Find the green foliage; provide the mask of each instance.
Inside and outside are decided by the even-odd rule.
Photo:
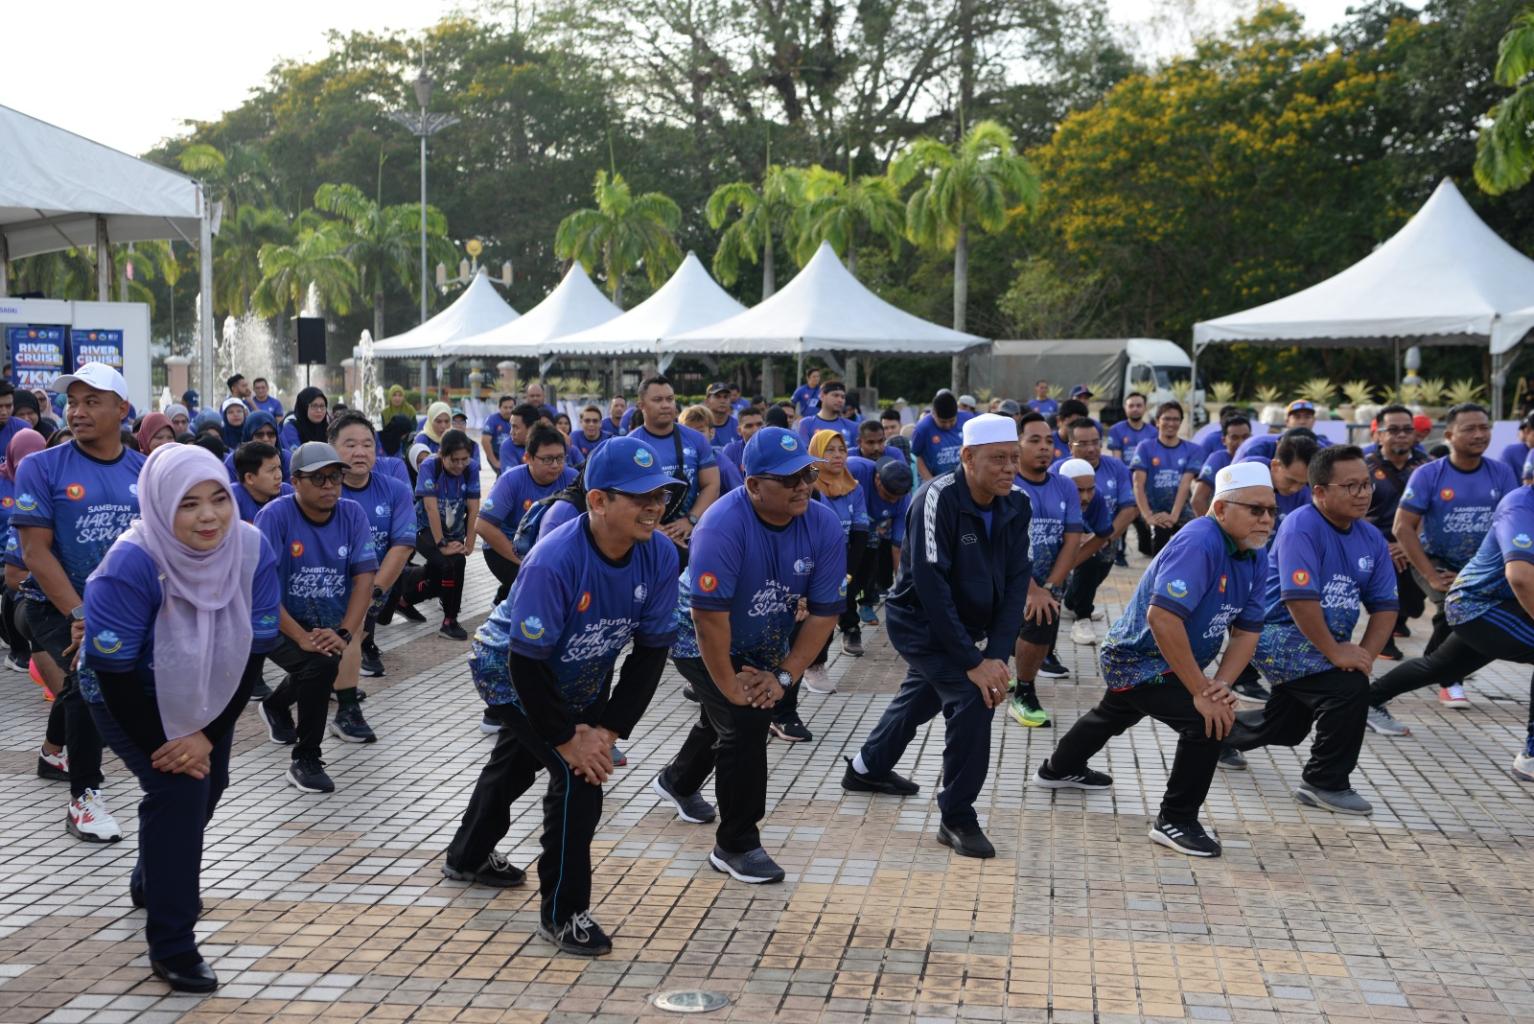
[[[596,207],[574,211],[561,221],[555,237],[555,254],[561,258],[579,260],[588,271],[600,264],[609,294],[621,307],[624,277],[642,267],[652,288],[658,288],[678,266],[682,258],[674,237],[681,220],[680,208],[670,197],[655,191],[634,196],[622,175],[601,170],[596,173],[593,189]]]
[[[263,316],[282,316],[290,310],[295,314],[303,310],[308,291],[312,286],[321,307],[343,315],[349,312],[358,287],[358,272],[345,254],[346,240],[338,224],[322,223],[300,232],[296,241],[291,245],[267,244],[261,248],[259,259],[262,277],[251,298],[254,311]]]
[[[1519,13],[1500,41],[1494,76],[1496,83],[1514,90],[1513,94],[1492,108],[1489,114],[1491,121],[1479,134],[1475,174],[1478,183],[1487,193],[1498,194],[1523,187],[1534,173],[1534,141],[1529,134],[1534,127],[1534,84],[1526,81],[1534,67],[1534,8]]]
[[[806,171],[771,164],[766,170],[760,187],[744,181],[729,182],[714,189],[707,199],[705,214],[708,225],[716,230],[729,223],[719,238],[713,261],[714,274],[724,284],[733,284],[742,277],[746,262],[755,265],[760,255],[763,268],[762,297],[770,296],[776,289],[775,240],[781,239],[790,254],[796,248],[799,212],[804,204]]]
[[[865,175],[851,178],[816,165],[810,168],[805,179],[805,189],[797,219],[801,226],[797,231],[796,261],[803,266],[823,241],[847,262],[849,269],[856,273],[857,247],[866,235],[898,254],[905,225],[905,210],[894,182],[886,175]]]

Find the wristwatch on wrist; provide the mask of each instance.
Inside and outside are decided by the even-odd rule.
[[[71,610],[68,617],[74,622],[83,622],[85,617],[83,602]]]
[[[786,670],[780,667],[773,673],[776,679],[785,691],[789,689],[793,686],[794,682],[792,675]]]
[[[349,644],[352,640],[352,634],[346,629],[342,627],[336,627],[333,631],[336,635],[342,639],[344,643]]]
[[[694,527],[698,524],[698,517],[690,513],[686,517],[687,521]]]

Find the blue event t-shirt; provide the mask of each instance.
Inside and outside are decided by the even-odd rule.
[[[1056,399],[1046,397],[1042,399],[1035,398],[1028,401],[1027,405],[1030,410],[1037,412],[1047,418],[1056,415],[1060,403]]]
[[[363,510],[368,520],[375,559],[381,564],[391,547],[403,546],[414,549],[416,526],[411,489],[393,477],[374,472],[370,473],[368,484],[361,488],[353,488],[343,482],[342,497],[356,502]]]
[[[1095,470],[1097,496],[1103,499],[1111,517],[1124,508],[1136,506],[1130,470],[1124,462],[1111,458],[1100,458]],[[1067,459],[1059,458],[1050,465],[1050,472],[1058,474],[1061,467]]]
[[[480,429],[480,438],[489,437],[491,441],[491,450],[499,453],[502,441],[510,434],[511,423],[497,411],[488,416]]]
[[[680,507],[682,514],[690,511],[697,498],[699,490],[699,474],[702,469],[715,466],[717,461],[713,448],[701,433],[678,423],[673,425],[673,432],[665,435],[655,435],[643,426],[631,431],[629,436],[634,436],[648,444],[656,454],[658,471],[668,476],[677,477],[677,434],[681,438],[682,470],[687,480],[686,495]]]
[[[738,420],[734,415],[729,415],[723,424],[714,424],[712,433],[711,444],[716,450],[721,449],[739,439]]]
[[[1158,436],[1137,446],[1129,463],[1130,471],[1143,471],[1147,474],[1145,488],[1148,503],[1153,512],[1171,512],[1183,474],[1196,473],[1203,458],[1196,455],[1197,447],[1182,439],[1172,446],[1163,445]]]
[[[1263,625],[1266,566],[1260,552],[1241,552],[1211,517],[1196,518],[1175,534],[1142,575],[1124,614],[1111,626],[1101,646],[1100,668],[1109,689],[1122,691],[1147,683],[1163,683],[1171,671],[1148,625],[1149,608],[1155,605],[1182,618],[1193,654],[1200,666],[1209,664],[1219,652],[1229,628],[1257,632]]]
[[[669,647],[674,639],[673,613],[677,602],[679,561],[675,546],[660,535],[638,544],[620,561],[611,561],[599,551],[588,527],[589,517],[584,514],[560,527],[533,548],[524,561],[508,596],[475,632],[476,642],[498,652],[512,651],[529,658],[549,662],[563,700],[573,711],[584,711],[599,699],[619,654],[632,641],[638,646]],[[490,703],[522,705],[513,687],[504,693],[485,694]]]
[[[524,465],[525,447],[516,444],[509,435],[501,443],[498,450],[501,468],[499,472],[504,473],[517,466]]]
[[[720,476],[720,494],[744,486],[744,477],[743,472],[737,465],[726,458],[721,457],[718,461],[717,466]]]
[[[573,502],[561,500],[552,503],[539,522],[539,532],[534,541],[535,545],[547,538],[560,526],[579,517],[583,510]]]
[[[25,570],[26,566],[22,555],[18,535],[15,527],[13,523],[5,530],[5,541],[3,557],[0,557],[0,563]]]
[[[831,420],[823,419],[818,414],[801,419],[797,426],[797,432],[807,448],[814,434],[822,430],[834,430],[840,433],[850,452],[856,450],[859,428],[855,422],[845,417],[839,417]]]
[[[1519,479],[1523,480],[1523,468],[1531,450],[1520,441],[1516,441],[1504,447],[1499,457],[1501,461],[1508,465]]]
[[[276,422],[280,424],[285,415],[285,411],[281,402],[276,396],[269,393],[267,397],[259,400],[252,398],[248,400],[248,406],[254,411],[264,411],[270,414]]]
[[[813,388],[803,383],[792,393],[791,400],[801,418],[812,416],[818,411],[820,404],[820,390],[818,386]]]
[[[835,497],[831,497],[817,490],[812,496],[813,500],[822,503],[836,514],[844,538],[850,537],[851,533],[857,531],[867,531],[869,527],[869,519],[863,487],[860,485],[847,494]]]
[[[15,492],[13,480],[0,476],[0,536],[8,529],[15,504],[14,496]]]
[[[105,463],[82,452],[73,441],[30,454],[17,471],[15,505],[11,520],[14,526],[52,528],[51,551],[60,563],[77,593],[84,596],[87,577],[100,563],[116,538],[128,528],[139,511],[137,482],[146,456],[125,447],[117,459]]]
[[[1074,483],[1053,473],[1047,473],[1043,481],[1035,482],[1020,474],[1015,476],[1014,485],[1028,496],[1031,508],[1029,531],[1029,556],[1034,580],[1041,584],[1049,577],[1062,550],[1066,549],[1069,535],[1084,532],[1079,493]]]
[[[464,540],[467,532],[467,501],[480,498],[479,476],[472,464],[462,475],[455,476],[444,469],[434,454],[423,460],[419,468],[415,492],[415,514],[417,531],[431,531],[423,499],[428,496],[436,498],[444,540]]]
[[[229,474],[228,478],[230,483],[240,483],[239,477],[235,463],[235,454],[232,450],[225,455],[223,462]],[[282,480],[291,480],[290,463],[290,452],[284,448],[277,448],[281,469]]]
[[[1135,428],[1125,419],[1108,427],[1106,438],[1106,446],[1109,451],[1118,453],[1121,458],[1127,461],[1142,442],[1155,439],[1159,434],[1156,424],[1143,419],[1139,428]]]
[[[125,672],[140,669],[153,673],[154,628],[163,598],[159,569],[151,556],[140,546],[126,542],[112,547],[94,576],[85,599],[86,633],[81,648],[80,696],[92,703],[104,702],[93,670]],[[280,593],[275,552],[263,534],[252,584],[251,602],[252,652],[265,653],[278,642]],[[237,660],[248,655],[239,651],[220,651]]]
[[[575,470],[565,466],[551,484],[541,485],[534,480],[529,465],[520,465],[500,475],[487,498],[482,501],[479,512],[482,519],[498,527],[508,540],[512,540],[523,515],[535,502],[563,490],[578,476]],[[490,550],[489,543],[482,543],[482,549]]]
[[[807,511],[782,527],[769,526],[756,515],[747,490],[734,490],[707,508],[690,538],[691,608],[730,613],[731,654],[746,664],[769,670],[778,666],[789,651],[799,599],[805,596],[811,616],[839,615],[846,606],[846,543],[835,513],[820,502],[810,501]],[[690,638],[695,630],[689,618],[678,632]]]
[[[584,430],[576,430],[569,439],[570,452],[576,454],[582,464],[600,444],[606,440],[609,435],[599,432],[598,438],[594,441],[586,437]]]
[[[1454,467],[1447,456],[1424,465],[1413,471],[1398,507],[1421,515],[1420,539],[1426,554],[1456,570],[1466,564],[1475,554],[1490,527],[1493,513],[1501,499],[1521,486],[1518,476],[1500,461],[1482,458],[1476,470],[1467,473]]]
[[[284,609],[305,628],[336,628],[344,619],[354,576],[377,571],[378,564],[373,549],[371,529],[364,508],[347,498],[339,499],[328,520],[320,524],[303,515],[295,496],[282,496],[268,503],[258,514],[255,522],[275,551]]]
[[[877,547],[886,540],[898,547],[904,542],[907,511],[910,503],[910,491],[891,502],[887,502],[878,492],[876,481],[878,463],[860,456],[848,456],[848,469],[859,482],[859,490],[863,492],[869,523],[869,547]]]
[[[1216,474],[1222,469],[1230,465],[1232,461],[1232,456],[1225,447],[1221,446],[1206,457],[1197,475],[1197,481],[1214,486]]]
[[[265,503],[258,502],[254,496],[241,484],[236,482],[230,485],[235,498],[239,517],[243,521],[253,523],[256,515],[263,508]],[[294,493],[292,486],[285,482],[280,485],[278,497],[283,497]]]
[[[1265,434],[1253,436],[1239,445],[1233,461],[1240,462],[1253,457],[1260,457],[1265,460],[1270,461],[1276,457],[1277,449],[1283,434]],[[1318,449],[1332,445],[1330,439],[1318,434],[1315,438]],[[1223,448],[1223,443],[1215,434],[1215,444]]]
[[[1476,554],[1458,573],[1444,601],[1445,614],[1450,625],[1458,625],[1492,613],[1497,606],[1516,597],[1506,577],[1506,565],[1512,561],[1534,562],[1534,487],[1520,486],[1501,500],[1493,514],[1491,525]]]
[[[912,452],[934,477],[956,469],[960,463],[960,451],[962,447],[962,415],[956,419],[954,426],[947,428],[940,428],[929,413],[917,423],[912,439]]]
[[[1094,494],[1088,505],[1081,513],[1085,531],[1097,536],[1112,536],[1114,513],[1100,492]]]
[[[1331,635],[1339,642],[1350,642],[1362,607],[1371,613],[1398,608],[1396,578],[1387,543],[1378,529],[1364,519],[1353,522],[1347,530],[1339,530],[1312,504],[1289,515],[1277,530],[1269,551],[1265,593],[1265,623],[1252,663],[1270,682],[1278,684],[1335,668],[1299,630],[1284,602],[1291,600],[1318,601]]]

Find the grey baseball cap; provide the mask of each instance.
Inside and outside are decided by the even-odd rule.
[[[329,444],[322,442],[308,442],[301,445],[293,454],[290,461],[290,469],[293,474],[310,473],[330,465],[346,466],[337,451]]]
[[[1003,415],[1017,416],[1021,414],[1021,406],[1015,400],[1007,399],[1001,402],[998,408],[998,412]]]

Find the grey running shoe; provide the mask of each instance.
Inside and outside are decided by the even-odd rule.
[[[1386,736],[1397,737],[1409,736],[1411,732],[1410,728],[1393,717],[1386,707],[1382,706],[1375,707],[1371,706],[1368,711],[1366,723],[1369,730],[1374,733]]]
[[[1229,770],[1245,770],[1249,763],[1242,752],[1230,746],[1222,746],[1217,767]]]
[[[1373,807],[1353,789],[1337,790],[1324,790],[1314,787],[1307,783],[1302,783],[1294,792],[1295,799],[1302,804],[1343,814],[1358,816],[1367,816],[1372,814]]]
[[[663,773],[656,776],[651,785],[652,791],[674,806],[678,817],[684,821],[697,824],[712,822],[716,816],[716,809],[696,792],[688,795],[681,795],[672,790],[666,782]]]
[[[750,884],[764,884],[782,882],[786,874],[761,847],[743,853],[731,854],[722,850],[716,845],[709,857],[710,864],[715,870],[727,873],[737,880]]]

